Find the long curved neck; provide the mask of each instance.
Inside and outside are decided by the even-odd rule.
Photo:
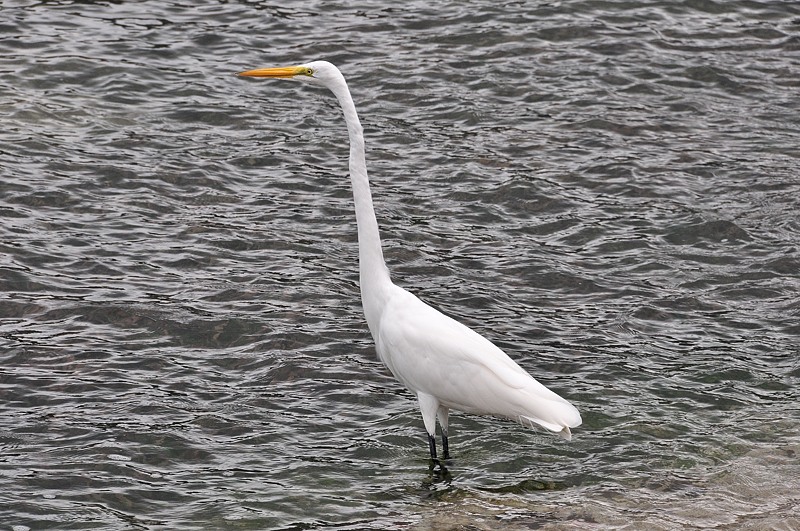
[[[349,167],[354,199],[358,234],[360,281],[361,296],[365,314],[369,326],[374,334],[383,306],[382,302],[387,286],[391,285],[389,273],[384,261],[377,220],[375,215],[365,162],[365,147],[362,127],[353,100],[343,79],[342,84],[332,89],[342,108],[348,131],[350,146]]]

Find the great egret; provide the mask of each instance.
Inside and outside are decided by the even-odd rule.
[[[332,91],[341,105],[348,130],[350,146],[349,165],[357,221],[361,296],[364,313],[380,359],[397,379],[417,397],[428,438],[431,457],[437,461],[435,433],[437,416],[441,427],[444,459],[449,457],[448,435],[448,415],[450,409],[511,419],[527,426],[539,425],[569,440],[571,436],[570,428],[580,425],[582,420],[578,410],[567,401],[538,382],[496,346],[476,332],[438,311],[392,282],[382,254],[381,243],[367,175],[363,132],[354,103],[345,80],[338,68],[329,62],[316,61],[297,66],[248,70],[237,75],[258,78],[294,78],[324,86]]]

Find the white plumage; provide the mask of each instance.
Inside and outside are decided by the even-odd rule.
[[[428,433],[433,433],[433,417],[440,407],[478,414],[487,414],[510,419],[527,425],[536,424],[570,439],[570,428],[579,425],[581,420],[577,410],[565,400],[535,380],[501,350],[476,332],[429,306],[404,289],[392,285],[392,293],[386,304],[378,325],[372,329],[379,356],[397,379],[418,396],[423,395],[420,404]],[[446,421],[442,425],[446,430]]]
[[[360,281],[362,301],[367,322],[375,342],[379,358],[402,384],[417,396],[429,440],[431,456],[436,459],[435,427],[437,416],[442,429],[444,457],[449,457],[447,433],[449,409],[507,418],[529,426],[538,425],[570,440],[572,428],[581,424],[581,416],[574,406],[538,382],[502,351],[479,334],[421,301],[416,296],[392,283],[384,261],[366,170],[363,133],[351,95],[343,76],[334,65],[322,60],[298,66],[250,70],[239,75],[249,77],[297,78],[325,86],[335,94],[342,108],[347,125],[350,143],[350,170],[358,228]]]

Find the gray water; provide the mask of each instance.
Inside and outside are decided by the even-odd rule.
[[[263,2],[81,2],[65,1],[0,3],[0,529],[222,529],[485,530],[570,529],[800,529],[800,220],[800,9],[795,2],[722,1],[408,2],[295,2],[283,7]],[[332,95],[292,81],[240,79],[232,73],[254,67],[289,65],[328,58],[344,71],[364,122],[373,192],[389,267],[396,282],[489,337],[541,381],[577,405],[585,420],[570,442],[504,421],[455,413],[451,418],[452,460],[445,471],[431,468],[417,403],[380,365],[360,309],[354,220],[347,168],[346,130]]]

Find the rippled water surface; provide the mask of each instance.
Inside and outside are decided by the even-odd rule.
[[[281,6],[260,2],[2,2],[0,10],[0,523],[1,529],[435,529],[800,529],[800,220],[800,9],[795,2],[724,1],[376,2],[295,2]],[[378,363],[359,303],[355,230],[347,168],[346,130],[332,95],[291,81],[237,79],[235,71],[320,58],[339,64],[348,79],[365,126],[373,191],[387,258],[396,282],[491,338],[537,378],[576,404],[585,419],[571,443],[503,421],[454,413],[451,420],[454,457],[446,472],[431,469],[417,403]]]

